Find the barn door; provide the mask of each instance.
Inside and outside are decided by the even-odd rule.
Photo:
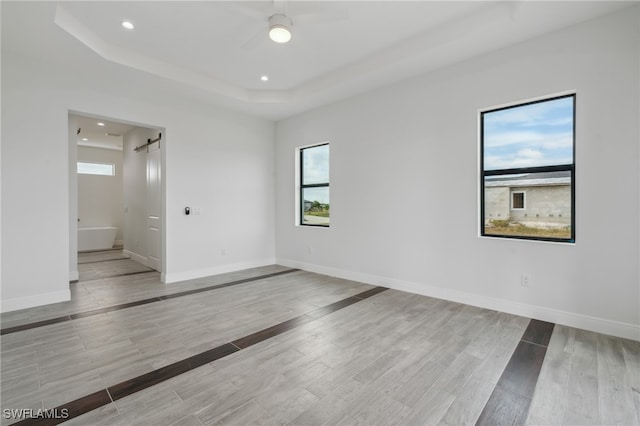
[[[161,156],[160,143],[156,142],[148,146],[147,163],[147,231],[148,253],[148,266],[156,270],[161,271],[161,254],[162,250],[161,245],[161,164]]]

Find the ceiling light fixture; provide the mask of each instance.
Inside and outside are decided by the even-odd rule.
[[[100,126],[105,126],[105,123],[102,122],[98,122],[97,125]]]
[[[82,141],[88,141],[88,138],[82,138]]]
[[[130,30],[134,29],[134,24],[129,21],[123,21],[121,24],[124,28]]]
[[[266,75],[264,75],[260,77],[261,81],[265,82],[269,81],[269,77]]]
[[[280,14],[276,14],[271,16],[268,20],[269,24],[269,36],[271,40],[277,43],[286,43],[290,41],[292,37],[290,27],[292,26],[292,22],[290,18],[285,15]]]

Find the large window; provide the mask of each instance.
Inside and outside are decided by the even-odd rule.
[[[571,94],[481,112],[480,120],[481,156],[481,235],[486,236],[568,242],[575,242],[575,94]]]
[[[328,227],[330,223],[329,177],[329,143],[299,149],[300,151],[300,225],[321,226]]]

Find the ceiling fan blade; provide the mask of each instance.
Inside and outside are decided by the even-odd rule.
[[[271,13],[271,4],[264,5],[265,2],[248,2],[242,1],[238,2],[232,1],[225,1],[220,3],[231,12],[237,14],[239,14],[248,18],[256,20],[265,20]]]
[[[246,50],[250,50],[254,49],[261,44],[264,40],[268,39],[268,26],[264,26],[253,33],[240,42],[240,48]]]
[[[310,24],[319,23],[325,23],[345,21],[349,19],[349,11],[345,8],[333,7],[326,10],[305,13],[294,15],[293,19],[294,21],[294,25],[298,23]]]

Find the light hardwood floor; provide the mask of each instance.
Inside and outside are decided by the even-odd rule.
[[[531,406],[527,424],[534,425],[639,425],[640,418],[640,342],[618,338],[557,325],[552,336]]]
[[[52,408],[147,373],[151,374],[176,363],[259,331],[302,316],[309,319],[265,340],[116,400],[70,420],[65,424],[130,425],[290,424],[303,425],[475,424],[484,408],[529,323],[529,319],[442,300],[391,290],[354,302],[353,297],[374,286],[300,271],[259,279],[264,275],[288,270],[275,265],[163,286],[156,272],[147,272],[112,253],[79,258],[86,273],[79,283],[71,284],[73,301],[1,315],[3,329],[60,316],[252,278],[256,280],[187,295],[6,334],[0,340],[2,360],[1,386],[2,408]],[[527,424],[639,424],[640,414],[640,343],[556,325],[550,342],[527,417]],[[318,309],[333,304],[331,313],[313,316]],[[336,309],[336,303],[349,299],[351,304]],[[15,421],[3,418],[2,425]]]

